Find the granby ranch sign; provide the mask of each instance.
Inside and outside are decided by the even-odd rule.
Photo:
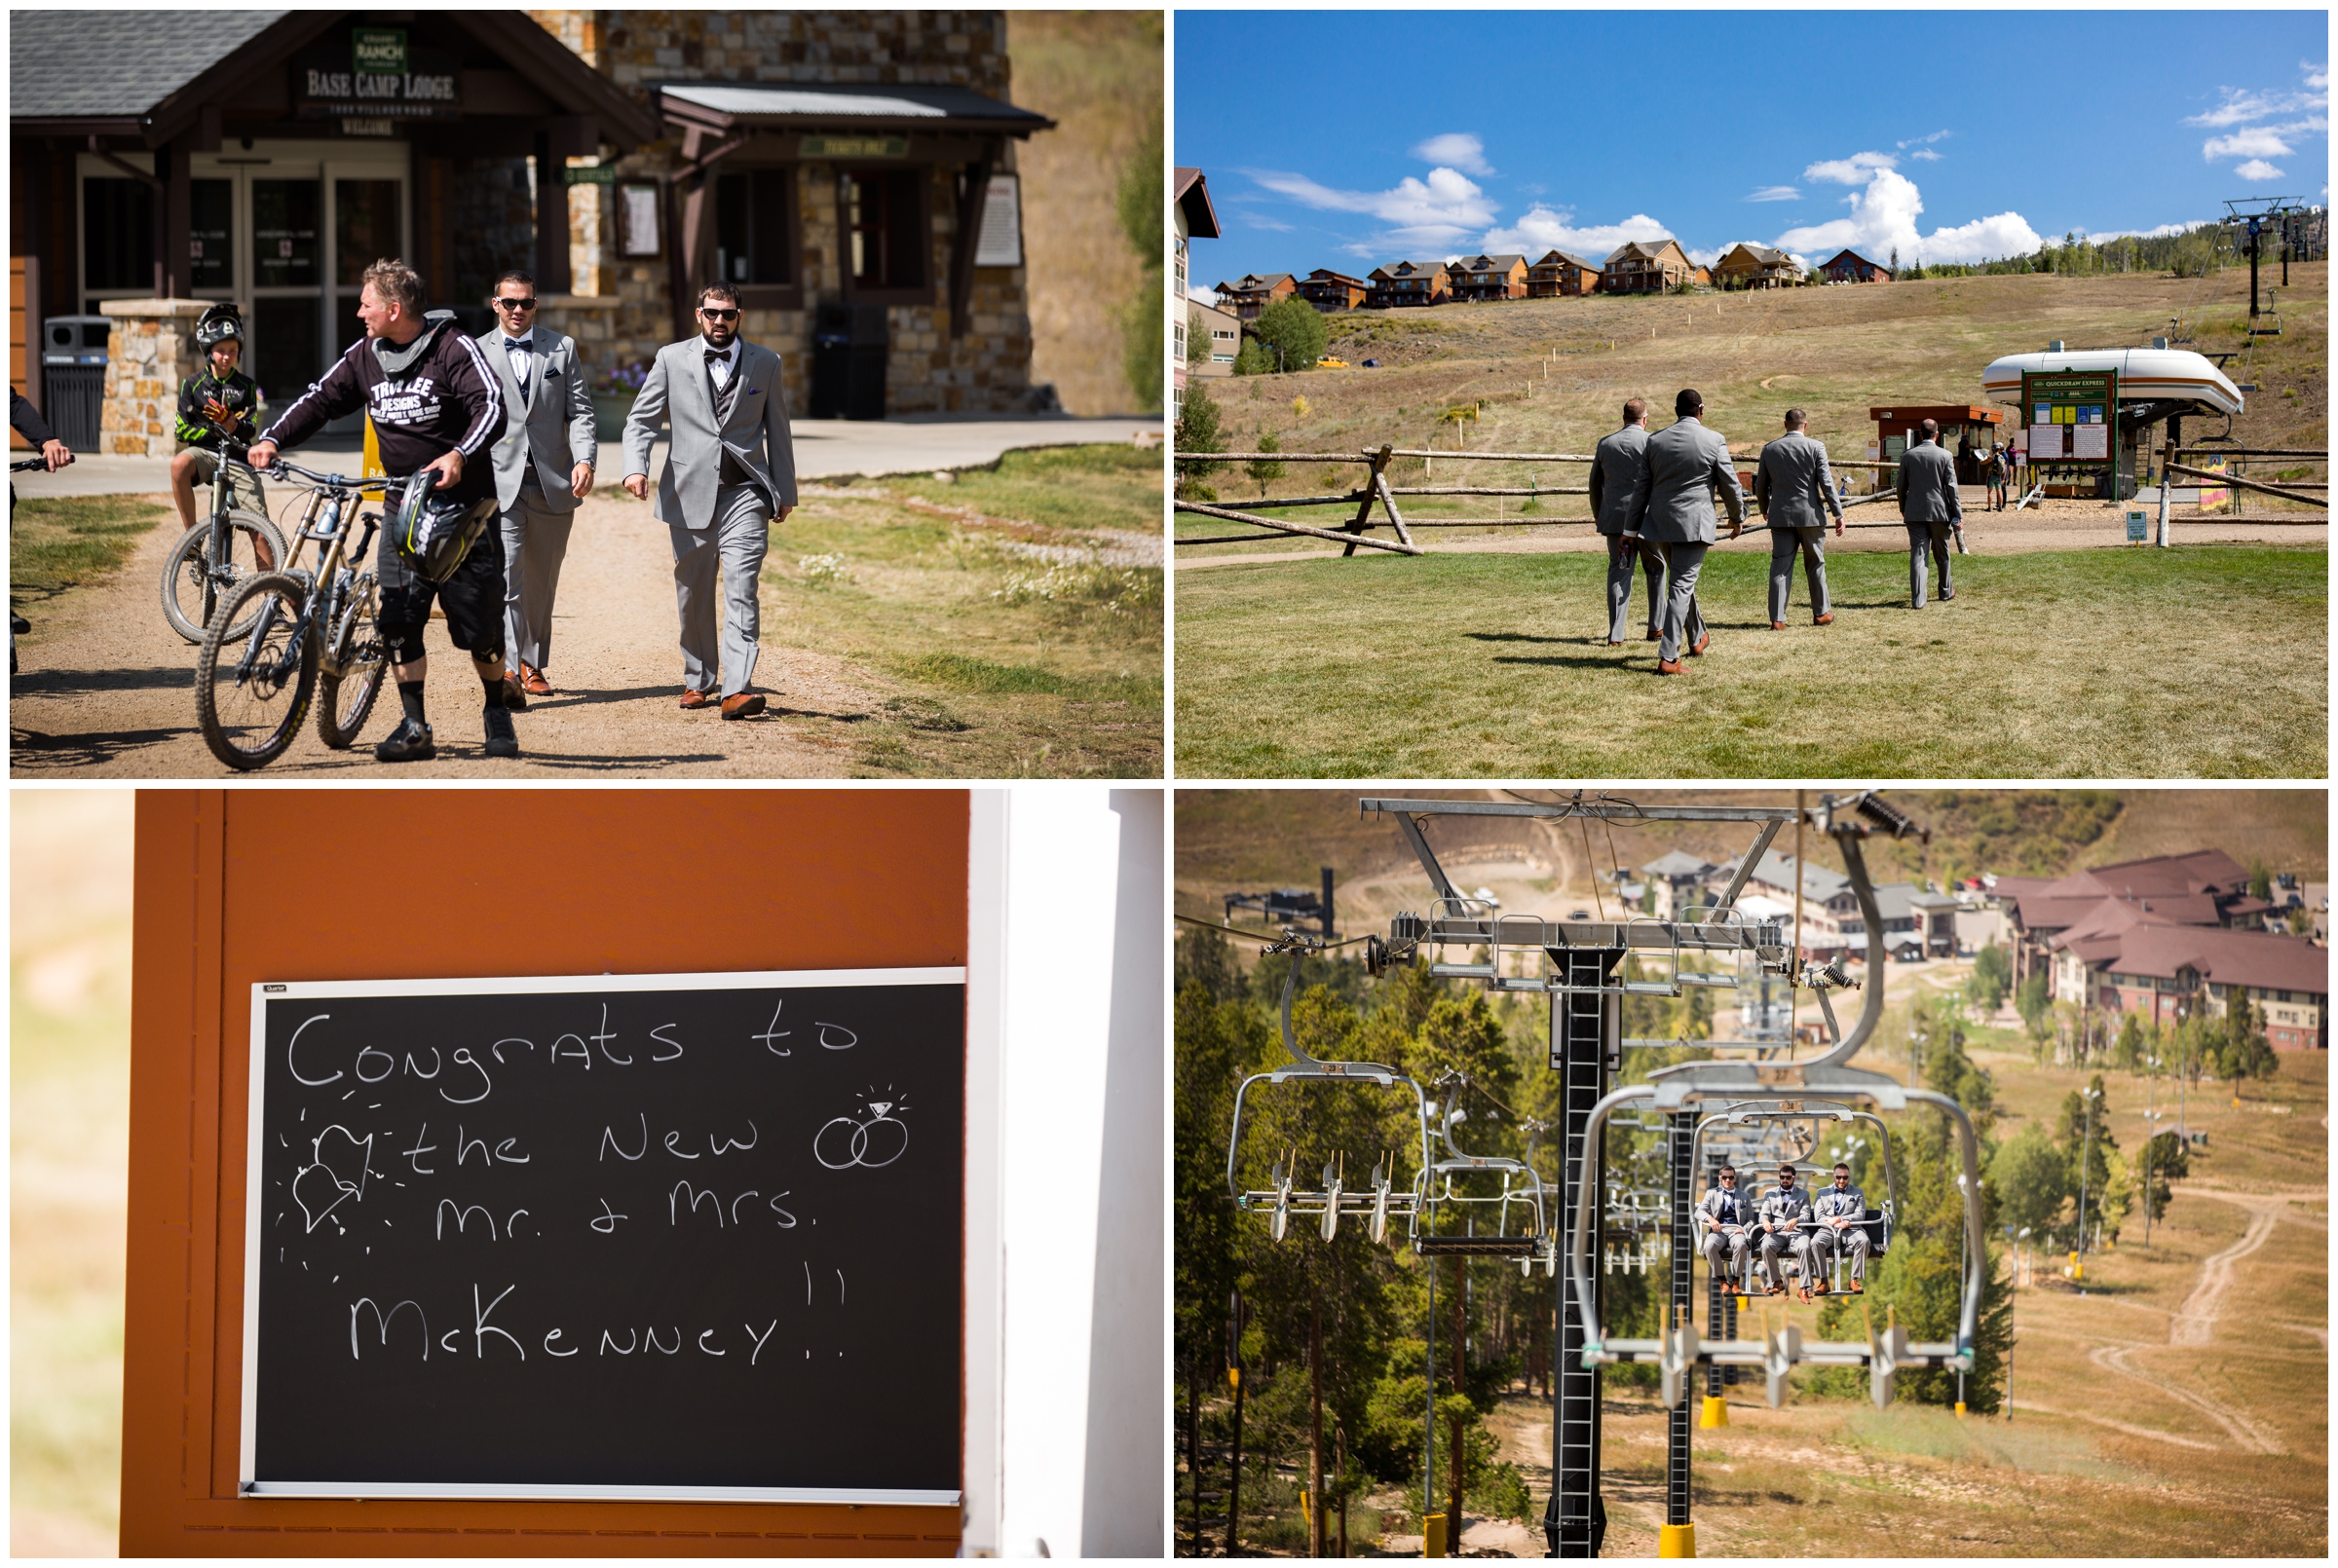
[[[303,118],[363,117],[405,120],[448,120],[460,118],[459,65],[452,52],[408,49],[403,29],[354,29],[347,53],[330,47],[298,56],[293,64],[293,94],[296,111]]]

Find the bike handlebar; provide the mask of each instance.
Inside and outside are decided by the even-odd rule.
[[[48,460],[44,457],[36,457],[30,459],[12,461],[9,466],[9,472],[31,471],[37,469],[48,469]]]
[[[385,490],[407,483],[407,477],[349,478],[341,475],[304,468],[285,460],[281,455],[263,470],[272,477],[293,476],[329,490]]]

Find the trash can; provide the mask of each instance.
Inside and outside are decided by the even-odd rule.
[[[884,418],[888,342],[886,310],[884,306],[831,302],[817,306],[813,339],[813,371],[810,418],[875,420]]]
[[[44,416],[66,446],[78,453],[95,453],[99,448],[110,320],[102,316],[49,317],[42,324],[45,399]]]

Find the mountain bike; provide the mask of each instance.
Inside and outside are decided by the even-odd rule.
[[[266,514],[235,506],[230,466],[249,469],[239,460],[245,444],[230,440],[221,454],[212,482],[212,503],[207,520],[184,532],[166,561],[161,578],[161,597],[165,616],[173,629],[189,643],[201,643],[220,599],[256,573],[270,571],[286,561],[286,544],[280,529]]]
[[[363,564],[381,520],[378,514],[358,512],[363,497],[402,486],[404,478],[352,479],[298,467],[280,459],[268,475],[301,481],[310,495],[285,569],[248,577],[221,600],[205,633],[196,670],[197,718],[207,744],[217,759],[237,770],[258,769],[282,755],[294,739],[313,696],[319,699],[317,734],[332,750],[354,745],[379,694],[389,659],[376,620],[379,593],[377,576]],[[301,568],[300,555],[310,541],[318,545],[313,567]],[[361,521],[365,531],[354,551],[346,548],[352,528]]]

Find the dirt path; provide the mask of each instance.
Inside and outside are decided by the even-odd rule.
[[[855,726],[884,695],[842,658],[788,645],[789,628],[766,588],[757,687],[771,695],[771,708],[758,719],[725,723],[714,710],[680,711],[681,666],[667,533],[643,504],[598,492],[580,508],[559,587],[547,674],[556,691],[515,718],[523,755],[514,762],[485,758],[476,684],[466,656],[452,650],[441,620],[431,625],[429,710],[440,752],[433,764],[377,765],[370,748],[396,726],[396,688],[386,689],[357,748],[329,751],[316,737],[313,722],[265,776],[575,777],[613,774],[663,777],[836,777],[849,771]],[[22,670],[12,682],[11,720],[13,775],[217,779],[229,774],[204,744],[195,723],[192,676],[197,653],[166,625],[157,598],[160,570],[179,532],[169,519],[142,540],[124,569],[99,588],[28,610],[36,630],[19,643]]]
[[[1974,555],[2127,546],[2123,508],[2096,503],[2057,502],[2017,512],[1989,513],[1977,509],[1978,493],[1967,494],[1966,536]],[[1564,531],[1537,530],[1526,535],[1443,537],[1445,529],[1423,529],[1414,537],[1428,554],[1603,552],[1605,541],[1585,527]],[[2178,515],[2170,518],[2170,535],[2178,546],[2215,542],[2291,543],[2327,546],[2329,537],[2327,523],[2306,526]],[[1887,508],[1861,507],[1848,512],[1852,525],[1840,539],[1829,533],[1825,542],[1829,551],[1906,552],[1905,535],[1896,521],[1874,528]],[[1179,569],[1261,561],[1283,561],[1338,557],[1341,549],[1328,546],[1322,549],[1237,550],[1231,553],[1177,556]],[[1768,535],[1757,533],[1716,545],[1717,549],[1767,553]],[[1390,538],[1383,526],[1374,537]]]
[[[2242,1240],[2205,1260],[2200,1281],[2175,1313],[2170,1325],[2169,1343],[2175,1345],[2207,1345],[2225,1295],[2233,1284],[2235,1262],[2262,1248],[2282,1216],[2288,1201],[2283,1197],[2265,1197],[2186,1188],[2190,1192],[2242,1206],[2249,1212],[2248,1225]]]

